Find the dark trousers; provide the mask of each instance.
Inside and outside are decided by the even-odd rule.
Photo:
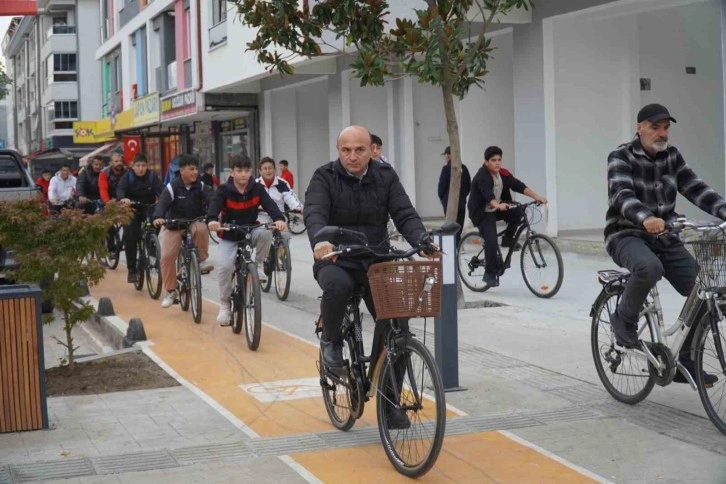
[[[629,270],[631,274],[616,311],[618,316],[626,323],[637,324],[640,311],[651,288],[664,276],[682,296],[689,296],[694,286],[699,266],[680,240],[672,236],[658,238],[648,234],[643,237],[637,236],[623,236],[608,244],[608,252],[618,265]],[[694,331],[697,325],[693,324],[681,351],[681,356],[689,353]]]
[[[497,275],[498,271],[497,264],[497,253],[498,243],[496,222],[503,219],[508,224],[505,232],[504,237],[513,241],[517,228],[522,218],[524,211],[521,206],[516,206],[504,211],[485,212],[477,226],[479,232],[484,240],[485,248],[485,271],[491,275]]]
[[[128,225],[124,226],[124,241],[127,266],[128,270],[132,271],[136,270],[137,258],[137,247],[139,239],[142,237],[142,223],[146,215],[144,210],[140,209],[135,211],[135,213],[132,219]]]
[[[316,275],[317,282],[323,291],[321,307],[325,339],[329,341],[341,342],[342,338],[341,331],[341,325],[349,299],[356,287],[362,284],[368,287],[367,274],[362,270],[349,269],[335,264],[327,264],[319,269]],[[368,309],[375,318],[375,311],[369,289],[364,296],[364,300]]]

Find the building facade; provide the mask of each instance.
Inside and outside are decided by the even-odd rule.
[[[14,80],[9,98],[8,123],[12,127],[13,135],[11,143],[19,152],[26,154],[49,149],[64,149],[70,156],[79,155],[89,151],[89,147],[76,145],[73,139],[73,122],[83,118],[99,116],[101,111],[100,97],[95,95],[81,95],[81,93],[96,93],[100,91],[99,68],[93,54],[98,45],[99,11],[98,0],[42,0],[38,3],[44,14],[13,19],[2,45],[9,76]]]

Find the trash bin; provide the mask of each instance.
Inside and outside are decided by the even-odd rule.
[[[0,394],[0,433],[43,429],[48,427],[45,381],[41,306],[42,295],[40,288],[32,285],[0,286]]]

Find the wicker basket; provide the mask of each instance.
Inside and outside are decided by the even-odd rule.
[[[439,316],[441,309],[441,261],[395,261],[375,264],[369,268],[368,275],[372,296],[378,319],[425,317]],[[428,278],[432,284],[429,291],[424,290]]]
[[[703,290],[724,293],[726,288],[726,241],[722,235],[713,240],[699,240],[688,242],[686,244],[690,249],[698,263],[699,269],[697,277],[697,282]]]

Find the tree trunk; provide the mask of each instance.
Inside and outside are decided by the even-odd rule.
[[[70,314],[65,314],[65,323],[64,330],[66,334],[66,346],[68,353],[68,366],[73,368],[74,362],[74,350],[72,334],[73,325],[69,323],[71,316]]]

